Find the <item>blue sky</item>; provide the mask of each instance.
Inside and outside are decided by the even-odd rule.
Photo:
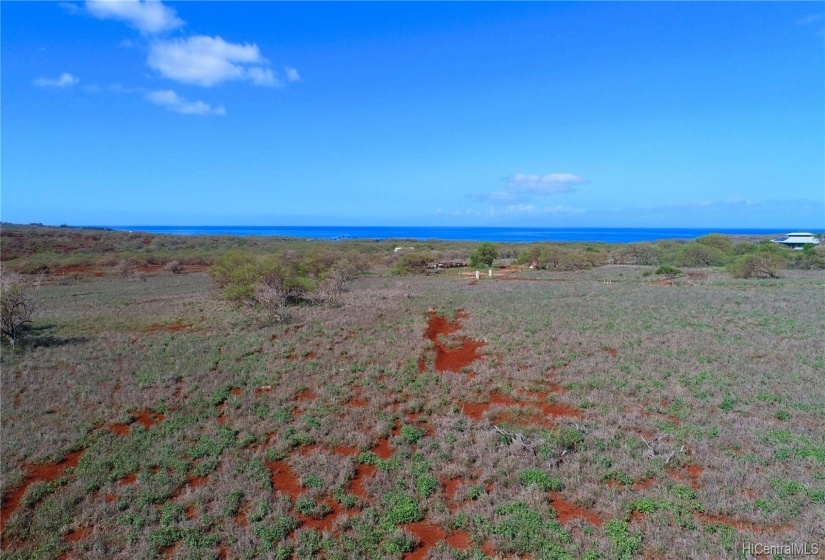
[[[80,225],[408,225],[825,228],[825,11],[819,2],[392,3],[122,2],[2,2],[2,220]]]

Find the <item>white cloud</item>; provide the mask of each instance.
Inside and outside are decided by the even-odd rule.
[[[86,0],[86,9],[93,16],[100,19],[114,19],[124,21],[139,30],[141,34],[150,35],[173,30],[182,26],[186,23],[177,17],[175,10],[165,6],[158,0]]]
[[[533,204],[517,204],[507,206],[501,209],[501,213],[506,214],[530,214],[534,215],[539,214],[574,214],[585,213],[584,209],[568,207],[563,205],[549,206],[541,206]]]
[[[148,93],[145,97],[152,103],[165,107],[174,112],[191,115],[225,115],[226,113],[223,106],[213,107],[208,104],[201,101],[189,101],[181,97],[171,90],[159,90]]]
[[[505,190],[491,193],[470,194],[469,198],[482,202],[488,202],[496,204],[520,204],[525,203],[534,198],[555,194],[573,192],[576,185],[587,183],[588,181],[576,175],[568,173],[554,173],[543,175],[518,173],[505,178]]]
[[[529,193],[537,195],[545,195],[559,193],[570,192],[574,190],[573,186],[587,182],[585,179],[569,173],[554,173],[543,175],[518,173],[507,178],[507,189],[513,191]]]
[[[807,25],[821,20],[825,18],[825,14],[821,13],[811,13],[797,20],[798,25]]]
[[[297,82],[302,80],[296,68],[292,67],[286,66],[285,71],[287,78],[289,82]]]
[[[257,85],[276,86],[280,84],[272,71],[261,66],[269,62],[261,56],[258,45],[248,43],[242,44],[229,43],[219,37],[201,36],[195,36],[180,40],[155,41],[150,46],[147,64],[165,77],[179,82],[209,87],[229,80],[248,80]]]
[[[34,85],[41,87],[54,87],[63,88],[73,86],[80,82],[79,78],[76,77],[69,73],[64,72],[57,79],[39,78],[34,81]]]

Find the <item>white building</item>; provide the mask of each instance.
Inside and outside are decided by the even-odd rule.
[[[774,243],[779,243],[795,249],[800,249],[807,244],[812,244],[816,245],[820,243],[819,239],[813,236],[813,234],[806,232],[793,232],[795,233],[790,233],[781,238],[770,240]]]

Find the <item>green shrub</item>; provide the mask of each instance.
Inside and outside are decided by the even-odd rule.
[[[551,477],[545,472],[539,469],[527,469],[520,474],[520,481],[522,485],[527,486],[534,484],[538,485],[543,491],[559,491],[563,488],[563,484],[559,478],[555,477]]]
[[[784,258],[776,253],[761,251],[760,252],[743,255],[738,258],[727,268],[735,278],[776,278],[778,271],[784,264]]]
[[[420,521],[423,517],[419,504],[413,497],[408,494],[401,491],[394,491],[385,495],[382,500],[382,505],[386,508],[384,520],[394,525],[409,523]]]
[[[485,267],[487,268],[491,267],[498,255],[495,245],[489,242],[485,242],[478,245],[478,246],[474,251],[470,253],[470,259],[469,263],[470,267],[477,268]]]
[[[618,560],[630,560],[634,554],[640,553],[642,549],[642,537],[640,532],[631,532],[627,522],[620,520],[610,520],[605,525],[605,531],[611,543],[612,557]]]

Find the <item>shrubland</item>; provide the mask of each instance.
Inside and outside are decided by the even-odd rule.
[[[349,558],[508,558],[716,558],[738,556],[743,542],[819,542],[825,490],[825,369],[820,342],[825,336],[825,271],[781,268],[778,278],[740,279],[720,268],[707,269],[705,281],[655,285],[645,275],[662,266],[696,272],[680,264],[606,265],[571,269],[510,270],[472,283],[458,270],[407,277],[390,276],[391,265],[402,257],[385,247],[372,253],[369,274],[357,265],[336,305],[313,305],[312,293],[340,267],[346,268],[348,246],[321,243],[260,249],[239,246],[213,256],[213,270],[153,271],[143,282],[114,273],[63,284],[45,279],[37,295],[41,304],[15,350],[0,354],[2,558]],[[244,304],[263,284],[294,291],[289,324],[251,320]],[[777,254],[787,263],[801,253],[733,242],[731,249],[707,245],[737,259]],[[638,255],[676,256],[688,243],[642,244]],[[591,244],[561,248],[610,260],[620,248]]]

